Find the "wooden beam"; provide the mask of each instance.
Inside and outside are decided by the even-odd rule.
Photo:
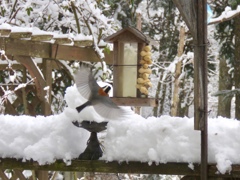
[[[152,163],[150,166],[149,163],[133,162],[122,162],[120,163],[115,161],[111,162],[107,162],[100,160],[72,160],[70,165],[66,164],[63,160],[57,160],[51,164],[41,165],[37,162],[30,160],[15,159],[9,158],[0,159],[0,169],[6,169],[29,170],[54,171],[65,171],[86,172],[90,172],[113,173],[127,173],[134,174],[132,173],[145,174],[157,174],[178,175],[182,175],[199,176],[200,174],[201,168],[199,164],[193,164],[194,169],[189,168],[189,163],[168,163],[158,164]],[[208,171],[209,177],[231,177],[240,178],[240,165],[232,165],[232,171],[225,174],[219,173],[217,169],[216,164],[208,164]]]
[[[4,174],[4,170],[0,170],[0,178],[3,180],[9,180],[5,173]]]
[[[156,107],[158,105],[158,101],[154,98],[139,98],[123,97],[118,97],[120,98],[115,97],[111,97],[111,100],[116,104],[120,106],[147,106]]]
[[[4,104],[5,108],[5,114],[18,115],[19,115],[15,109],[15,107],[11,104],[9,100],[7,99]]]
[[[13,176],[15,179],[24,180],[26,179],[24,175],[22,173],[23,169],[22,171],[18,170],[14,170],[13,172]]]
[[[52,68],[53,69],[61,69],[61,65],[60,67],[58,63],[61,63],[61,61],[55,60],[51,60]],[[21,64],[17,63],[13,63],[13,64],[11,64],[12,69],[16,70],[20,70],[24,69],[24,66]],[[8,64],[6,63],[2,64],[0,64],[0,70],[6,70],[8,68]],[[41,62],[37,63],[39,62],[36,63],[37,65],[40,69],[43,68],[43,63]],[[12,63],[11,61],[10,62]]]
[[[19,70],[20,69],[24,69],[24,66],[20,64],[13,64],[11,65],[12,69]],[[7,63],[5,64],[0,64],[0,70],[3,71],[1,70],[6,70],[8,68],[8,64]]]
[[[37,176],[39,180],[47,180],[48,178],[48,171],[37,171],[36,173],[36,177]]]
[[[11,59],[15,56],[25,56],[52,59],[68,60],[85,61],[97,62],[101,61],[92,47],[85,48],[76,46],[66,45],[53,44],[48,42],[33,41],[29,40],[16,39],[12,38],[0,37],[0,48],[5,51],[8,56],[9,59]],[[113,53],[111,52],[109,53],[105,53],[105,62],[108,64],[112,64],[113,58]]]
[[[31,57],[25,56],[16,56],[16,60],[20,63],[26,67],[30,74],[32,78],[35,78],[34,81],[36,85],[37,90],[37,94],[39,98],[41,101],[45,101],[45,96],[46,94],[44,90],[42,89],[46,86],[46,82],[41,72],[37,66],[34,62]]]
[[[0,44],[2,49],[6,51],[5,52],[10,60],[11,56],[26,56],[35,57],[46,58],[50,58],[51,52],[51,45],[50,43],[35,41],[24,40],[11,38],[1,37],[0,38]]]

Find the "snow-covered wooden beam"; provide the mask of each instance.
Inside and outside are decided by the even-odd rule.
[[[115,161],[113,162],[107,162],[99,160],[73,160],[68,164],[62,160],[58,160],[54,163],[40,166],[38,162],[19,159],[19,160],[15,159],[7,158],[5,159],[0,159],[0,169],[8,169],[27,170],[31,170],[54,171],[65,171],[86,172],[90,172],[113,173],[127,173],[134,174],[132,173],[151,174],[158,174],[177,175],[200,176],[200,164],[192,164],[192,168],[190,168],[189,163],[167,163],[155,165],[154,163],[150,165],[148,163],[134,162],[124,162],[120,163]],[[208,164],[208,173],[209,177],[231,177],[240,178],[240,165],[232,165],[232,169],[230,173],[222,174],[219,173],[215,164]]]
[[[72,60],[81,61],[86,61],[97,62],[101,61],[98,56],[94,49],[91,47],[86,48],[84,47],[74,46],[70,45],[54,44],[49,42],[35,41],[28,40],[16,38],[4,37],[0,37],[0,49],[5,50],[6,53],[9,57],[10,60],[12,56],[26,56],[43,58],[50,59]],[[112,64],[113,55],[110,51],[110,53],[105,53],[105,60],[107,64]]]

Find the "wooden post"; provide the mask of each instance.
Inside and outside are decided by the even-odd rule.
[[[208,99],[207,88],[207,71],[208,73],[207,64],[207,0],[198,0],[194,1],[184,0],[173,0],[174,4],[177,6],[193,37],[194,43],[194,103],[194,130],[201,130],[201,179],[204,180],[208,177],[207,173],[208,157],[207,148],[208,150],[207,133],[207,128],[208,110],[207,103]]]
[[[52,81],[52,65],[51,60],[47,59],[43,59],[43,72],[45,83],[45,87],[42,87],[44,91],[45,96],[43,100],[41,106],[42,104],[42,111],[43,115],[47,116],[52,114],[51,109],[51,99]],[[39,180],[44,180],[48,179],[48,171],[37,171],[36,173]],[[44,88],[48,88],[47,87],[49,88],[45,90]]]
[[[113,86],[113,95],[114,97],[118,97],[118,92],[119,86],[118,88],[118,83],[115,82],[119,82],[118,81],[119,76],[118,78],[119,71],[118,73],[119,69],[116,65],[118,65],[118,61],[119,57],[118,58],[119,50],[119,44],[118,42],[114,42],[114,51],[113,66],[114,64],[113,69],[113,83],[114,81]]]
[[[46,89],[45,91],[46,95],[44,96],[46,97],[45,100],[42,105],[43,107],[43,112],[45,116],[50,115],[52,114],[51,107],[51,99],[52,83],[52,61],[48,59],[43,59],[43,72],[46,84],[45,87],[49,89]]]
[[[208,87],[207,89],[208,81],[207,76],[208,72],[207,55],[207,0],[198,0],[198,13],[197,11],[198,16],[197,29],[199,30],[198,33],[198,42],[199,52],[203,52],[201,56],[199,56],[200,63],[199,72],[200,70],[199,78],[202,78],[200,82],[201,87],[202,91],[201,93],[203,98],[203,102],[200,105],[202,106],[200,110],[198,111],[203,111],[199,114],[203,114],[198,118],[202,118],[199,123],[199,128],[201,131],[201,180],[207,180],[208,178],[208,125]],[[196,121],[195,124],[197,123]]]
[[[206,0],[198,0],[197,3],[197,32],[196,37],[194,40],[194,55],[195,53],[194,62],[194,86],[196,87],[194,92],[195,94],[195,101],[194,105],[196,113],[194,117],[195,121],[194,126],[195,130],[204,130],[205,128],[205,122],[207,115],[207,71],[207,19]]]
[[[26,88],[24,88],[26,87],[22,88],[22,98],[24,109],[24,113],[25,115],[29,115],[30,113],[29,112],[27,98]],[[23,67],[23,78],[22,82],[25,83],[27,83],[27,74],[26,67]]]
[[[48,178],[48,171],[37,171],[36,174],[38,179],[41,180],[47,180]]]
[[[137,13],[136,18],[136,25],[138,30],[141,31],[142,29],[142,17],[140,13]],[[138,43],[138,49],[137,56],[137,60],[138,64],[140,60],[140,52],[142,51],[143,45],[142,43]],[[141,107],[139,106],[135,106],[135,110],[134,110],[136,114],[142,115],[141,114]],[[141,91],[137,90],[137,97],[140,97],[140,92]],[[139,71],[137,74],[137,77],[139,77]]]

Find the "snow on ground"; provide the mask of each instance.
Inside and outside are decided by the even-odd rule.
[[[76,158],[84,151],[89,134],[86,130],[74,126],[71,122],[73,120],[89,120],[102,121],[99,116],[93,112],[93,108],[84,109],[79,115],[74,108],[83,103],[83,100],[78,92],[76,87],[72,86],[67,89],[65,97],[68,106],[63,113],[46,117],[40,116],[35,117],[25,116],[0,115],[0,157],[4,157],[22,158],[27,160],[32,159],[39,162],[40,164],[51,163],[58,159],[64,159],[67,163],[71,163],[71,159]],[[157,117],[151,117],[145,119],[138,115],[132,115],[129,119],[118,121],[111,120],[108,124],[104,143],[105,151],[102,160],[111,161],[138,161],[151,163],[186,162],[192,167],[192,163],[200,163],[200,132],[193,130],[193,118],[185,118],[165,116]],[[226,173],[231,171],[231,164],[240,164],[240,141],[239,137],[240,127],[240,122],[236,120],[219,117],[214,119],[209,119],[209,163],[217,163],[218,170],[222,173]]]

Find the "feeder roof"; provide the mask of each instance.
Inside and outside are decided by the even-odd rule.
[[[105,42],[109,42],[111,43],[121,40],[128,42],[126,41],[130,41],[133,39],[129,37],[135,37],[134,40],[140,42],[138,41],[149,44],[150,40],[149,38],[140,31],[137,29],[133,27],[128,27],[126,28],[125,28],[109,36],[104,39]]]

